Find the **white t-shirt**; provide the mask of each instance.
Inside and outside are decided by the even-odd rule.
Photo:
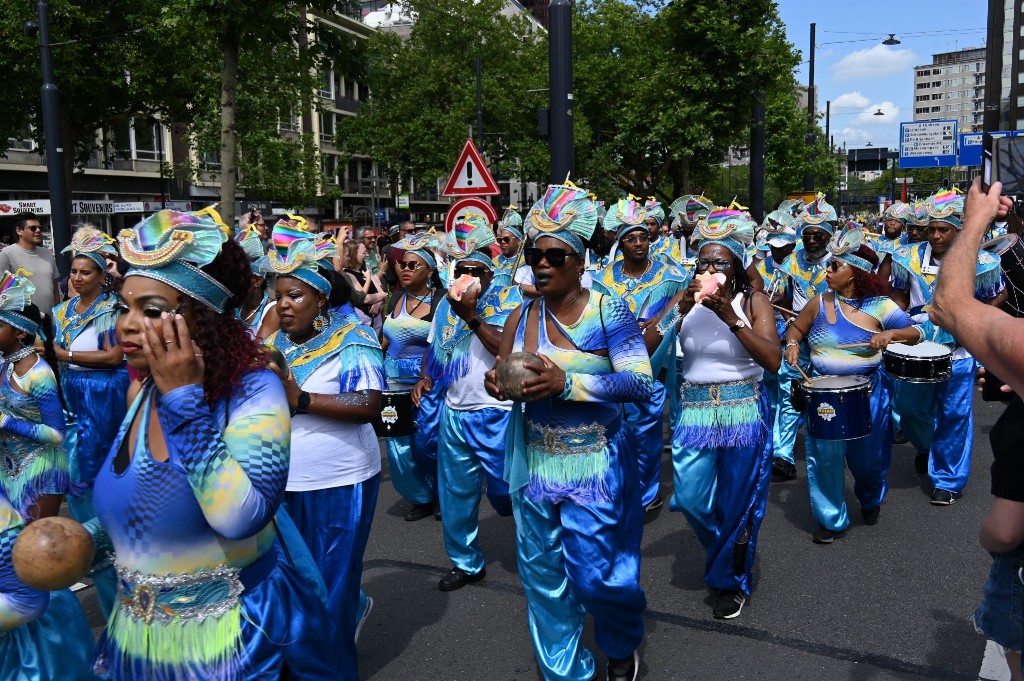
[[[286,490],[290,492],[300,492],[331,488],[363,482],[381,471],[381,458],[377,438],[371,425],[349,423],[313,414],[297,414],[292,419],[291,460]],[[301,385],[305,392],[333,395],[339,394],[341,367],[340,355],[336,354],[315,370]],[[360,380],[354,390],[382,389],[371,376]]]
[[[515,273],[514,283],[520,285],[528,285],[533,286],[535,283],[534,274],[532,268],[522,263]]]
[[[472,333],[470,337],[469,355],[468,360],[469,368],[465,375],[448,386],[445,403],[450,408],[462,411],[469,411],[490,408],[511,409],[511,401],[499,401],[490,396],[484,388],[484,374],[493,368],[496,359],[485,347],[476,334]],[[432,343],[438,325],[442,325],[446,322],[436,314],[428,336],[428,343]]]
[[[99,347],[98,342],[99,340],[98,335],[93,325],[89,324],[83,329],[79,333],[67,349],[73,352],[78,351],[88,352],[89,351],[96,351]],[[100,369],[82,366],[72,363],[66,365],[68,369],[76,371],[95,371]]]
[[[764,369],[755,361],[736,335],[707,306],[697,305],[684,320],[679,335],[682,344],[684,357],[683,377],[685,381],[700,384],[753,380],[761,380]],[[738,317],[749,325],[742,303],[744,296],[738,294],[731,303]]]

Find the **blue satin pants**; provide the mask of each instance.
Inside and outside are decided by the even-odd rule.
[[[674,489],[670,510],[683,512],[706,552],[705,581],[709,588],[727,591],[742,591],[749,595],[753,586],[752,573],[756,552],[757,538],[767,505],[773,455],[768,420],[770,413],[767,391],[762,390],[760,407],[763,426],[762,442],[755,445],[729,448],[695,448],[673,443],[673,473]],[[737,569],[735,557],[736,546],[745,536],[748,542],[745,559],[741,569]]]
[[[425,504],[434,502],[437,498],[436,483],[436,461],[419,455],[413,448],[413,436],[403,436],[386,438],[386,448],[389,464],[389,472],[392,483],[397,492],[408,501],[414,504]]]
[[[668,397],[670,413],[670,422],[674,428],[681,415],[682,406],[681,391],[683,380],[683,358],[677,356],[675,360],[676,368],[673,380],[666,383],[666,389],[668,392]]]
[[[801,378],[799,371],[783,360],[778,375],[778,390],[777,399],[774,405],[775,413],[773,428],[773,441],[774,457],[783,459],[790,463],[795,463],[794,450],[798,431],[803,421],[803,415],[792,408],[791,401],[791,380]],[[801,342],[798,363],[806,371],[810,374],[810,365],[809,352],[806,342]]]
[[[632,402],[624,404],[625,427],[629,444],[639,462],[639,475],[642,493],[641,498],[641,505],[645,507],[656,498],[660,490],[662,456],[664,444],[663,420],[666,397],[666,386],[655,380],[650,400],[642,402]]]
[[[440,413],[445,401],[446,390],[440,387],[436,387],[422,395],[420,405],[416,412],[416,423],[412,443],[414,452],[421,458],[436,462],[437,458],[438,442],[440,423]],[[436,488],[436,465],[431,469],[435,477],[435,490]]]
[[[440,502],[445,548],[454,566],[469,574],[477,574],[484,568],[485,560],[479,541],[479,511],[482,484],[486,481],[486,493],[491,504],[499,515],[512,516],[512,508],[508,485],[503,478],[505,451],[505,434],[510,414],[509,410],[497,408],[463,411],[452,409],[446,405],[441,408],[438,453],[438,497]]]
[[[872,431],[867,437],[851,440],[824,440],[807,437],[806,442],[808,484],[811,509],[816,522],[826,529],[839,532],[851,525],[845,498],[845,471],[848,466],[854,478],[854,491],[863,510],[875,509],[883,502],[887,491],[886,478],[890,462],[893,432],[890,419],[890,400],[878,373],[872,376],[872,392],[870,400]]]
[[[895,409],[900,413],[902,430],[918,452],[930,452],[928,474],[932,487],[959,494],[965,488],[969,477],[973,445],[973,412],[972,405],[976,364],[972,357],[953,361],[951,378],[948,382],[933,384],[916,384],[893,380],[891,386]]]
[[[89,625],[76,597],[69,589],[51,592],[48,606],[39,618],[8,631],[0,637],[0,679],[15,681],[85,681],[99,678],[92,673],[95,643]]]
[[[639,583],[640,547],[644,521],[636,463],[623,428],[618,434],[610,438],[610,468],[606,480],[609,499],[583,506],[568,500],[556,504],[532,501],[521,489],[511,495],[516,522],[518,570],[527,601],[530,632],[542,677],[547,681],[588,681],[595,676],[595,658],[580,642],[587,612],[594,617],[596,643],[609,658],[628,658],[643,639],[646,598]]]
[[[332,618],[341,666],[338,678],[353,681],[359,680],[355,641],[355,631],[358,615],[363,558],[369,535],[379,489],[380,473],[360,483],[312,491],[286,493],[287,510],[307,545],[322,574],[328,593],[327,608]]]

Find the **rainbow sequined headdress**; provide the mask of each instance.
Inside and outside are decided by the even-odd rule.
[[[62,253],[72,252],[72,258],[83,257],[88,257],[99,267],[101,272],[106,271],[107,263],[103,254],[112,255],[116,257],[117,253],[113,238],[94,227],[86,226],[76,230],[71,240],[71,244],[63,249]]]
[[[711,212],[713,205],[702,195],[687,195],[674,200],[670,205],[670,216],[673,220],[672,228],[677,229],[685,225],[695,226]]]
[[[734,202],[728,207],[717,207],[711,210],[706,219],[699,222],[692,240],[701,248],[712,243],[724,246],[742,262],[744,258],[744,253],[747,246],[752,243],[756,223],[744,207]]]
[[[509,206],[502,217],[497,224],[497,230],[503,230],[507,231],[515,237],[521,240],[523,237],[523,233],[522,229],[523,221],[516,206]]]
[[[893,219],[901,221],[905,224],[912,219],[914,211],[914,205],[900,201],[896,201],[886,209],[883,215],[883,220],[888,220]]]
[[[604,229],[609,230],[616,229],[616,241],[620,241],[629,233],[640,230],[647,230],[646,220],[648,216],[646,208],[632,195],[628,198],[619,200],[608,211],[603,222]]]
[[[594,200],[587,190],[567,181],[564,185],[549,185],[544,194],[534,205],[528,213],[525,225],[528,236],[533,241],[546,236],[556,238],[571,247],[581,257],[585,252],[584,242],[592,236],[596,228],[598,219],[597,208]],[[605,216],[604,229],[612,229],[612,210]]]
[[[23,310],[32,302],[31,298],[37,287],[28,279],[32,274],[20,268],[13,274],[6,270],[0,280],[0,320],[17,329],[33,335],[38,334],[39,328],[36,323],[23,314]]]
[[[480,250],[495,243],[495,237],[485,217],[468,211],[453,227],[446,235],[441,245],[441,249],[450,259],[453,267],[457,261],[475,261],[484,265],[489,269],[493,269],[494,265],[489,252],[481,252]]]
[[[259,260],[257,265],[260,272],[278,275],[285,275],[299,279],[325,295],[330,295],[331,283],[318,272],[319,260],[314,235],[292,226],[285,221],[279,221],[273,228],[270,247],[267,255]]]
[[[856,254],[860,246],[868,242],[868,234],[864,229],[851,222],[846,227],[835,232],[828,245],[828,250],[833,257],[869,273],[874,269],[870,262]]]
[[[243,230],[238,232],[234,237],[236,241],[242,248],[251,263],[257,261],[265,255],[264,250],[263,243],[259,233],[254,227],[250,225]]]
[[[117,235],[122,258],[132,266],[125,276],[142,276],[162,282],[189,296],[206,304],[218,312],[224,312],[231,295],[230,291],[211,276],[199,269],[215,260],[227,238],[221,226],[211,219],[195,214],[164,210],[149,216],[132,228],[123,230]]]
[[[835,223],[839,220],[835,208],[826,202],[823,194],[819,193],[813,202],[807,204],[799,216],[806,226],[812,226],[822,228],[830,234],[834,233],[835,229]]]
[[[431,229],[425,233],[407,235],[397,246],[408,253],[412,253],[422,258],[431,269],[437,269],[437,253],[441,246],[441,243],[434,229]]]
[[[964,196],[951,189],[941,191],[925,199],[923,208],[929,222],[938,221],[946,222],[960,230],[964,207]]]
[[[648,197],[648,198],[644,206],[647,214],[647,218],[652,218],[656,220],[659,227],[664,223],[665,217],[665,212],[662,204],[653,197]]]

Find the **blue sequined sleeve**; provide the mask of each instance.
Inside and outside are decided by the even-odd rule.
[[[681,283],[674,279],[668,279],[656,287],[648,296],[644,302],[642,308],[637,316],[639,320],[644,321],[657,318],[665,309],[677,293],[681,290],[685,290],[685,287],[681,287]]]
[[[384,368],[382,350],[364,345],[350,344],[340,352],[339,357],[341,366],[340,381],[340,393],[348,393],[369,390],[384,391],[387,385]]]
[[[289,467],[291,425],[286,395],[280,380],[271,371],[259,370],[248,374],[229,402],[226,427],[221,430],[207,402],[201,385],[193,384],[174,389],[159,399],[158,413],[168,447],[170,463],[184,471],[209,524],[217,533],[228,539],[241,539],[254,535],[270,522],[282,500]]]
[[[45,611],[49,602],[49,594],[29,587],[20,581],[14,571],[11,556],[13,545],[24,526],[22,519],[4,495],[0,492],[0,633],[20,626],[39,618]]]
[[[602,375],[575,373],[566,374],[566,390],[562,394],[563,399],[574,401],[619,402],[640,402],[650,399],[653,389],[653,377],[650,361],[639,325],[624,301],[617,297],[605,295],[601,301],[601,318],[610,358],[614,372]]]
[[[55,377],[49,365],[41,359],[19,380],[19,385],[35,402],[39,410],[41,422],[37,423],[16,418],[7,414],[0,415],[0,428],[27,439],[49,445],[62,446],[65,433],[65,422],[63,408],[58,395]]]

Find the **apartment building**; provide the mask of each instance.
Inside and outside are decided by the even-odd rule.
[[[980,47],[936,54],[932,57],[932,63],[914,67],[914,121],[945,120],[957,120],[959,131],[964,132],[981,131],[985,108],[986,48]]]

